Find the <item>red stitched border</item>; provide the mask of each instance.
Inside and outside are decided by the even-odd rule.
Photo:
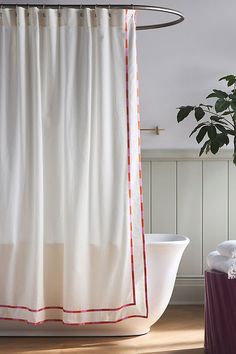
[[[145,238],[144,217],[143,197],[142,176],[142,172],[141,151],[141,136],[140,125],[141,127],[140,120],[140,114],[139,93],[139,85],[138,74],[137,53],[137,47],[136,50],[136,65],[137,93],[137,111],[138,131],[138,145],[139,153],[138,151],[139,157],[139,176],[140,196],[140,200],[141,218],[142,230],[143,250],[144,274],[145,297],[146,309],[146,315],[148,318],[148,305],[147,286],[147,274],[146,259],[145,242]],[[134,18],[135,22],[135,27],[136,25],[136,12],[135,10]]]
[[[46,310],[61,310],[66,313],[82,313],[91,312],[110,311],[117,311],[121,310],[126,307],[135,305],[132,303],[128,304],[126,304],[116,308],[107,308],[95,309],[77,310],[67,310],[60,306],[47,306],[42,308],[36,309],[32,309],[25,306],[6,305],[0,305],[1,308],[5,308],[18,309],[26,310],[30,312],[40,312]]]
[[[130,316],[126,316],[117,320],[111,321],[106,321],[88,322],[72,323],[64,322],[63,320],[59,319],[47,319],[42,321],[36,322],[31,322],[27,320],[19,318],[14,318],[0,317],[0,320],[14,320],[24,322],[28,324],[37,325],[35,326],[42,324],[46,322],[60,322],[64,325],[75,326],[89,325],[102,324],[113,324],[118,323],[124,320],[131,318],[137,318],[135,317],[142,318],[147,318],[147,316],[145,315],[128,315]]]
[[[134,271],[134,266],[133,245],[133,237],[132,216],[132,200],[131,181],[131,177],[130,166],[131,162],[130,147],[130,125],[129,120],[130,122],[129,107],[129,57],[128,52],[129,48],[128,33],[128,22],[127,18],[128,14],[128,10],[126,8],[125,15],[125,54],[126,60],[125,58],[126,70],[126,104],[127,126],[127,142],[128,164],[128,192],[129,204],[130,226],[130,238],[131,256],[132,278],[133,299],[135,304],[136,304],[135,282]]]
[[[133,295],[134,303],[126,304],[122,306],[116,308],[110,309],[92,309],[73,311],[75,310],[66,310],[60,306],[48,306],[43,308],[37,309],[31,309],[27,307],[23,306],[5,305],[0,305],[0,307],[5,308],[9,308],[22,309],[27,310],[31,312],[39,312],[44,310],[55,309],[59,309],[66,313],[81,313],[90,312],[113,311],[117,311],[129,306],[135,305],[136,303],[135,287],[134,274],[134,261],[133,250],[132,227],[132,215],[131,194],[130,171],[130,140],[129,117],[129,78],[128,74],[129,70],[128,65],[128,25],[127,18],[128,10],[126,10],[125,15],[125,49],[126,81],[126,102],[127,124],[127,135],[128,157],[128,187],[130,219],[130,235],[131,255],[132,277],[132,281]],[[140,195],[141,218],[142,228],[143,253],[144,269],[144,277],[146,308],[146,315],[129,315],[115,321],[106,321],[71,323],[67,323],[60,319],[47,319],[42,321],[36,322],[31,322],[25,319],[17,318],[0,317],[0,320],[15,320],[28,323],[30,324],[37,325],[47,322],[60,322],[66,325],[74,325],[97,324],[106,324],[117,323],[129,318],[147,318],[148,316],[147,282],[146,259],[145,243],[144,224],[143,204],[142,185],[141,151],[140,142],[140,125],[139,104],[137,107],[139,139],[138,143],[139,149],[139,173]],[[137,98],[138,96],[138,90],[137,92]]]

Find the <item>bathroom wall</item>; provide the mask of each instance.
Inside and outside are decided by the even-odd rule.
[[[179,303],[203,303],[203,278],[206,267],[206,257],[208,253],[216,248],[217,244],[225,240],[236,238],[236,220],[235,216],[236,204],[236,168],[232,162],[232,151],[226,151],[217,156],[198,157],[196,151],[184,151],[172,150],[158,152],[153,150],[143,152],[143,178],[145,221],[145,229],[147,233],[178,233],[190,237],[190,243],[185,252],[178,273],[178,277],[172,302]]]
[[[149,133],[142,133],[142,149],[188,149],[197,148],[194,138],[187,138],[193,125],[192,121],[185,122],[180,125],[176,124],[176,107],[187,104],[193,104],[201,102],[211,89],[218,87],[217,78],[229,73],[236,73],[236,48],[235,44],[236,24],[235,18],[236,8],[235,0],[184,0],[136,0],[135,4],[143,4],[156,5],[174,8],[184,13],[186,18],[184,22],[176,26],[155,30],[139,31],[137,35],[141,104],[141,122],[143,127],[153,127],[157,124],[167,130],[158,137]],[[141,24],[159,21],[166,21],[173,17],[149,12],[141,12],[137,21]],[[24,0],[18,0],[17,3],[49,3],[53,4],[81,3],[81,1],[52,0],[48,1]],[[95,0],[85,0],[82,4],[91,3],[133,3],[129,0],[115,1]],[[2,3],[15,3],[15,0],[6,0]]]

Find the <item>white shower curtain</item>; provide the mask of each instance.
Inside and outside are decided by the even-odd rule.
[[[5,320],[15,319],[41,325],[44,321],[59,321],[66,324],[114,323],[130,317],[148,317],[141,175],[139,110],[137,80],[135,15],[133,10],[85,9],[46,9],[17,7],[0,9],[0,266],[0,319]]]

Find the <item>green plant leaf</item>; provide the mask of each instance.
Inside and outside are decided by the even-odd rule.
[[[210,119],[217,122],[220,121],[221,118],[217,116],[213,115],[214,116],[210,116]]]
[[[219,123],[225,126],[226,129],[228,126],[228,124],[222,120],[225,118],[220,118],[216,117],[215,119],[214,115],[211,119],[212,120],[215,122]]]
[[[214,140],[217,134],[215,126],[212,124],[208,126],[208,135],[210,139],[210,140]]]
[[[206,99],[210,98],[214,98],[217,97],[215,93],[213,93],[209,94],[206,98]]]
[[[226,131],[225,127],[221,124],[215,124],[216,128],[222,132],[222,133],[226,133]]]
[[[203,109],[199,106],[200,107],[195,107],[195,117],[197,121],[199,121],[204,117],[205,113]]]
[[[233,158],[233,162],[236,167],[236,152],[234,148]]]
[[[177,119],[178,123],[180,122],[187,117],[194,108],[194,106],[181,106],[180,108],[179,106],[179,111],[177,115]]]
[[[218,141],[217,140],[213,140],[212,142],[211,140],[211,151],[214,155],[215,154],[219,151],[220,145]]]
[[[199,154],[199,156],[201,156],[205,150],[207,146],[208,144],[209,146],[210,140],[207,140],[201,148]]]
[[[230,94],[229,97],[232,101],[236,102],[236,95],[234,94]]]
[[[211,105],[200,104],[199,106],[202,106],[208,108],[209,109],[214,107]]]
[[[214,89],[213,88],[213,93],[209,94],[206,98],[213,98],[211,97],[221,98],[223,99],[228,97],[228,94],[225,92],[220,90]]]
[[[229,138],[226,134],[222,133],[218,134],[217,133],[216,140],[218,143],[221,148],[224,145],[228,145],[229,143]]]
[[[219,81],[226,80],[227,81],[235,79],[236,82],[236,77],[235,76],[230,74],[231,75],[227,75],[225,76],[220,78]]]
[[[228,145],[230,141],[228,136],[226,135],[224,135],[225,143],[227,145]]]
[[[221,90],[219,90],[213,89],[213,91],[216,95],[216,97],[221,98],[227,98],[228,96],[229,95],[225,92]]]
[[[236,102],[232,101],[230,105],[234,112],[236,112]]]
[[[201,127],[206,125],[206,123],[201,123],[197,125],[190,134],[189,137],[190,137]]]
[[[203,126],[200,130],[196,137],[197,142],[200,143],[203,139],[208,130],[208,126]]]
[[[225,119],[223,117],[213,116],[210,117],[211,120],[219,123],[228,127],[228,125],[226,122],[225,123],[223,119]]]
[[[234,111],[227,111],[221,114],[223,115],[226,116],[224,115],[229,115],[234,113]]]
[[[236,131],[232,129],[226,129],[226,133],[229,135],[236,136]]]
[[[236,77],[233,75],[228,75],[226,76],[225,76],[219,79],[219,81],[224,80],[228,81],[227,82],[227,85],[228,87],[231,86],[236,83]]]
[[[230,106],[230,102],[225,100],[226,99],[218,99],[215,104],[215,109],[217,113],[219,112],[223,112],[225,110]]]
[[[229,80],[228,81],[227,86],[229,87],[233,85],[234,83],[235,85],[236,79],[235,81],[235,77]]]

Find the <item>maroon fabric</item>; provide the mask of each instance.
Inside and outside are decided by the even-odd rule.
[[[228,275],[224,273],[212,270],[205,272],[205,352],[209,354],[236,354],[236,279],[228,279]]]

